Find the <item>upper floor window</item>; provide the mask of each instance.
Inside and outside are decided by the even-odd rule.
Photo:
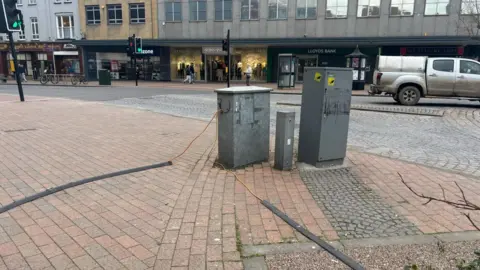
[[[190,20],[193,21],[205,21],[206,19],[207,7],[206,0],[190,0]]]
[[[381,0],[359,0],[358,3],[357,17],[373,17],[380,16],[380,4]]]
[[[480,0],[463,0],[462,2],[461,9],[461,13],[465,15],[472,14],[479,14],[480,4]]]
[[[348,5],[348,0],[327,0],[326,18],[345,18],[347,17]]]
[[[37,0],[28,0],[28,4],[31,5],[36,5],[37,4]]]
[[[100,24],[100,7],[97,5],[91,5],[89,6],[85,6],[86,14],[86,21],[88,25],[93,25]]]
[[[108,23],[111,24],[122,24],[123,20],[122,15],[122,5],[120,4],[109,4],[108,6],[107,4],[108,18]]]
[[[60,39],[73,39],[74,37],[74,20],[73,15],[69,14],[64,14],[60,15],[57,15],[56,18],[57,38]]]
[[[32,40],[38,40],[40,39],[39,32],[38,21],[37,17],[31,17],[30,19],[31,23],[32,35]]]
[[[426,0],[425,9],[425,15],[448,15],[449,0]]]
[[[72,0],[64,0],[64,3],[72,3]]]
[[[23,4],[23,0],[17,0],[17,6],[22,6]]]
[[[182,21],[181,3],[179,2],[175,2],[171,1],[169,2],[165,2],[166,21],[169,22]]]
[[[268,0],[268,18],[271,19],[287,19],[288,12],[287,8],[288,4],[288,0]]]
[[[317,0],[297,0],[296,14],[296,18],[299,19],[313,19],[317,17]]]
[[[215,20],[220,21],[232,20],[232,0],[215,0]]]
[[[129,4],[130,12],[130,23],[135,24],[141,23],[145,23],[145,4],[143,3],[135,3],[133,4]]]
[[[242,0],[241,3],[241,20],[255,20],[259,19],[259,0]]]
[[[61,0],[54,0],[54,3],[59,4],[61,3]],[[36,1],[37,0],[35,0],[35,1]]]
[[[18,31],[18,36],[19,38],[17,39],[21,40],[25,40],[26,38],[25,33],[21,28],[19,32]]]
[[[390,14],[392,16],[409,16],[413,15],[414,8],[414,4],[415,0],[393,0],[391,1]]]

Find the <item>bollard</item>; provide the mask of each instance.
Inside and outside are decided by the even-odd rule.
[[[276,125],[275,150],[275,157],[274,168],[281,170],[292,170],[293,156],[294,135],[295,121],[295,112],[280,111],[277,112]]]

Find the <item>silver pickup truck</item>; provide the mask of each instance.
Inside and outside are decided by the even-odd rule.
[[[474,98],[480,98],[480,63],[471,59],[455,58],[438,58],[403,56],[378,56],[376,68],[374,74],[373,83],[370,87],[369,93],[373,95],[377,94],[386,93],[391,94],[398,103],[411,106],[417,104],[421,97],[430,96]]]

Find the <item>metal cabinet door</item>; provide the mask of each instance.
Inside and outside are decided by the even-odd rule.
[[[456,77],[455,91],[455,95],[462,97],[480,97],[480,63],[474,61],[461,59],[459,62]]]
[[[434,59],[429,59],[428,62],[427,74],[426,79],[427,79],[428,95],[446,96],[450,96],[454,95],[454,89],[456,80],[455,75],[455,63],[454,59],[443,58],[438,58]]]

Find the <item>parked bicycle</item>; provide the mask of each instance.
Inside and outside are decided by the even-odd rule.
[[[84,85],[88,84],[88,82],[85,76],[86,75],[76,75],[71,78],[72,85],[76,85],[80,83],[81,84],[86,84]]]
[[[57,75],[53,74],[43,74],[40,79],[40,83],[43,85],[47,84],[49,81],[53,84],[58,84],[59,80],[59,77]]]

